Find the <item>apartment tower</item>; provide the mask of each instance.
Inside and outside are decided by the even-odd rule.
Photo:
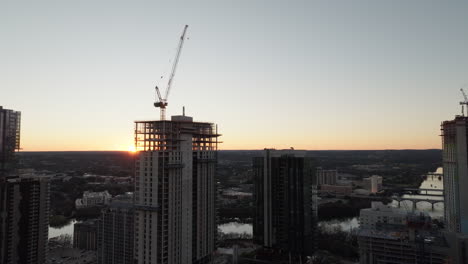
[[[316,169],[312,159],[305,157],[305,151],[264,149],[263,157],[253,158],[254,180],[255,189],[254,196],[256,207],[253,230],[254,234],[254,241],[266,248],[278,249],[293,256],[300,257],[310,256],[314,253],[316,245],[317,192]]]
[[[443,171],[445,219],[447,230],[454,232],[458,232],[468,234],[468,192],[465,191],[468,186],[468,162],[467,147],[468,117],[462,116],[457,116],[454,120],[448,121],[444,121],[441,126],[441,130],[443,153]]]
[[[133,195],[126,195],[119,199],[115,199],[106,207],[101,211],[101,215],[97,224],[97,254],[98,264],[134,264],[134,214]]]
[[[5,179],[8,175],[12,175],[16,166],[16,159],[15,152],[19,151],[20,145],[20,127],[21,113],[17,111],[5,109],[0,105],[0,178]]]
[[[25,175],[19,176],[17,172],[17,158],[15,154],[20,148],[20,125],[21,113],[16,111],[4,109],[0,106],[0,263],[4,264],[29,263],[40,264],[46,262],[48,235],[49,213],[49,180],[44,177],[37,177],[33,175]]]
[[[217,230],[215,201],[216,193],[215,173],[216,169],[218,136],[216,127],[213,123],[194,122],[191,117],[183,116],[172,116],[171,120],[147,121],[135,121],[135,142],[138,153],[136,158],[135,175],[135,263],[179,264],[196,263],[206,263],[210,261],[212,253],[215,248],[215,239]]]

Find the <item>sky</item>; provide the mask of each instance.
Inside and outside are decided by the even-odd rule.
[[[441,147],[440,123],[460,113],[461,87],[468,84],[468,1],[396,0],[389,1],[373,0],[273,1],[249,0],[227,1],[106,1],[102,0],[58,1],[0,1],[0,106],[22,112],[21,144],[24,151],[105,150],[129,150],[133,144],[134,120],[159,120],[159,109],[154,108],[155,95],[154,86],[158,85],[164,91],[180,35],[185,24],[189,25],[187,36],[169,98],[168,115],[181,114],[183,106],[195,120],[216,123],[222,135],[220,149],[242,149],[289,148],[317,150],[340,149],[424,149]]]

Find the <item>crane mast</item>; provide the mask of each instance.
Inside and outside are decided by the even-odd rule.
[[[160,108],[160,120],[165,120],[166,116],[165,114],[167,105],[168,105],[168,101],[167,101],[170,90],[176,71],[180,56],[181,52],[183,46],[188,25],[185,25],[182,34],[180,38],[179,43],[174,62],[172,66],[172,70],[168,81],[164,98],[161,95],[161,93],[157,85],[156,87],[155,87],[157,95],[157,99],[158,101],[154,103],[154,106]]]
[[[467,111],[468,109],[468,97],[464,91],[462,87],[460,90],[463,95],[464,99],[464,101],[462,102],[460,102],[461,107],[462,105],[462,111],[461,109],[462,115],[463,116],[465,116],[464,106],[467,105]]]

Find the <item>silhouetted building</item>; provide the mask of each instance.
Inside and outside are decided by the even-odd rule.
[[[325,170],[320,167],[318,167],[316,172],[317,176],[317,185],[336,185],[337,183],[338,175],[338,171],[336,170]]]
[[[320,186],[320,190],[323,192],[327,192],[333,194],[348,195],[352,193],[353,192],[352,185],[329,185],[324,184]]]
[[[0,105],[0,263],[5,264],[28,263],[40,264],[45,262],[47,251],[49,212],[49,183],[48,178],[31,175],[19,176],[17,170],[17,158],[15,154],[20,148],[20,122],[21,116],[20,112],[4,109]]]
[[[305,151],[265,149],[263,157],[253,158],[254,180],[255,189],[254,198],[256,207],[253,230],[255,243],[266,247],[280,249],[293,255],[303,257],[312,255],[316,248],[317,195],[316,170],[312,158],[305,158]]]
[[[215,202],[216,198],[216,183],[215,178],[217,159],[217,135],[215,124],[202,122],[193,122],[193,118],[186,116],[172,116],[171,121],[137,121],[135,129],[136,147],[138,151],[135,168],[135,208],[136,212],[135,221],[135,253],[136,263],[167,263],[172,264],[203,263],[209,262],[215,249],[215,239],[217,231]]]
[[[101,212],[101,216],[98,222],[98,243],[97,256],[99,264],[134,264],[134,235],[135,231],[134,220],[134,215],[133,196],[128,195],[127,199],[116,199],[112,201],[108,207],[104,208]]]
[[[460,232],[468,235],[468,192],[466,191],[468,187],[468,156],[467,149],[468,117],[458,116],[454,120],[448,121],[444,121],[441,126],[443,151],[443,168],[444,196],[445,223],[448,230],[454,232]]]
[[[88,220],[80,223],[74,223],[73,243],[73,247],[84,250],[97,250],[97,220]]]
[[[15,152],[20,149],[20,126],[21,114],[20,112],[6,109],[4,109],[0,105],[0,178],[5,177],[9,174],[13,173],[15,168],[16,162]]]
[[[49,179],[45,177],[29,177],[21,177],[9,178],[4,182],[1,195],[5,198],[3,206],[6,210],[2,212],[2,221],[4,224],[2,231],[2,251],[0,263],[10,264],[23,263],[43,263],[46,261],[49,221]]]

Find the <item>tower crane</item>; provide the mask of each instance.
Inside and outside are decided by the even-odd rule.
[[[462,102],[460,102],[460,104],[462,107],[462,116],[465,116],[464,110],[464,106],[467,105],[467,113],[468,111],[468,98],[466,94],[463,89],[462,87],[460,90],[462,92],[464,99],[464,101]]]
[[[187,31],[188,25],[185,25],[182,34],[180,38],[178,47],[175,59],[172,66],[172,70],[167,84],[165,95],[163,98],[161,95],[161,93],[157,85],[155,88],[157,96],[156,101],[154,104],[155,107],[159,107],[160,109],[160,120],[165,120],[166,116],[165,114],[167,105],[168,105],[168,101],[167,101],[171,86],[172,83],[174,78],[177,66],[180,56],[182,48],[184,43],[186,31]]]

